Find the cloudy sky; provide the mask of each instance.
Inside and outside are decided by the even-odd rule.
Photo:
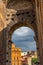
[[[33,30],[27,27],[20,27],[19,29],[15,30],[12,36],[12,40],[15,44],[17,48],[18,47],[22,48],[22,51],[27,51],[36,50],[36,43],[34,39],[35,34],[34,34]]]

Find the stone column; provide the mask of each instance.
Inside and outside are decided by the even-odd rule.
[[[6,30],[6,19],[5,21],[6,13],[5,15],[6,11],[6,8],[2,0],[0,0],[0,65],[6,65],[6,32],[5,34]]]
[[[43,26],[43,13],[42,15],[43,11],[43,4],[42,0],[35,0],[36,6],[36,14],[37,22],[36,20],[37,24],[37,29],[38,35],[38,39],[39,51],[40,61],[40,65],[43,65],[43,28],[42,30]]]

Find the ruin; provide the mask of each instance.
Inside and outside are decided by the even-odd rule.
[[[19,0],[1,0],[0,3],[0,65],[11,65],[11,60],[9,60],[11,55],[8,54],[12,51],[11,50],[11,48],[9,49],[8,45],[9,46],[10,45],[11,46],[11,36],[14,31],[15,30],[20,27],[22,26],[26,26],[31,28],[32,30],[33,28],[33,32],[34,31],[36,36],[35,39],[37,43],[36,42],[37,47],[37,51],[39,60],[40,61],[40,65],[43,65],[43,0],[21,0],[23,1]],[[9,53],[9,50],[10,50],[10,51]]]

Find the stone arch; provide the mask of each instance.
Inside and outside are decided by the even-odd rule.
[[[8,27],[8,36],[9,40],[8,38],[8,44],[10,40],[12,43],[11,39],[13,32],[17,29],[23,26],[29,27],[30,28],[34,31],[35,35],[34,40],[35,38],[36,43],[37,43],[38,39],[37,41],[37,31],[36,33],[37,29],[34,28],[34,25],[33,25],[28,22],[17,22],[16,24],[14,22],[10,23],[10,25]],[[37,27],[36,24],[35,27]],[[38,46],[37,47],[38,49]],[[36,44],[36,45],[37,45],[37,44]]]
[[[36,4],[36,16],[38,16],[36,17],[37,18],[37,25],[36,25],[36,28],[34,24],[34,29],[37,30],[36,32],[38,34],[37,37],[38,37],[38,42],[37,45],[39,49],[38,49],[39,57],[40,57],[40,65],[43,65],[43,22],[42,21],[43,21],[43,14],[42,13],[43,13],[43,9],[42,8],[43,7],[43,1],[42,0],[34,0],[36,2],[32,4]],[[8,40],[8,37],[6,37],[8,35],[8,31],[9,29],[7,29],[7,31],[6,30],[3,32],[3,34],[2,34],[2,38],[0,37],[0,39],[2,43],[1,43],[3,45],[5,44],[5,46],[3,48],[5,50],[3,51],[2,55],[4,55],[4,57],[6,56],[6,52],[3,52],[6,51],[6,47],[5,46],[6,46],[6,44],[9,43],[7,41]],[[10,28],[11,31],[11,28],[14,28],[8,25],[8,28]],[[3,61],[3,64],[5,62],[5,64],[4,65],[6,65],[6,62],[5,61]],[[10,2],[13,2],[10,0],[9,4],[12,4]],[[3,41],[2,41],[2,38],[3,38]],[[7,32],[7,34],[6,33]],[[0,35],[1,36],[1,34]],[[3,44],[3,43],[5,43]],[[5,58],[4,59],[5,60]],[[32,1],[33,1],[33,0]],[[7,5],[8,5],[8,4]],[[35,5],[34,6],[35,6]],[[3,15],[3,14],[2,15]],[[4,23],[5,23],[5,22]],[[2,23],[3,24],[3,23]],[[11,23],[12,24],[12,23]],[[2,26],[3,27],[3,26]],[[3,58],[2,58],[3,59]]]
[[[26,4],[26,9],[23,9],[24,6],[25,6],[25,5],[22,6],[22,10],[21,7],[19,8],[19,5],[18,5],[18,8],[16,8],[16,5],[15,7],[14,10],[16,10],[17,11],[15,15],[17,15],[15,17],[17,16],[16,20],[17,19],[16,21],[12,21],[8,24],[8,28],[7,28],[7,35],[8,37],[7,37],[8,39],[7,39],[7,47],[9,45],[9,42],[13,43],[11,41],[11,36],[15,29],[16,30],[18,28],[22,26],[27,26],[27,27],[30,27],[31,29],[33,29],[34,32],[35,32],[35,35],[36,35],[36,39],[38,39],[38,36],[37,36],[37,22],[33,14],[35,14],[36,15],[36,12],[34,12],[35,11],[35,8],[33,6],[32,2],[29,2],[30,5],[29,8],[27,8],[27,4],[26,4],[26,1],[25,4]],[[27,14],[27,16],[30,16],[30,19],[28,19],[28,17],[27,17],[27,19],[26,19],[24,14]],[[37,44],[38,53],[39,53],[40,49],[39,49],[38,43]],[[11,8],[10,6],[11,3],[9,3],[9,5],[8,6]],[[32,14],[28,15],[29,12]],[[16,1],[16,4],[17,4],[17,1]],[[33,15],[33,17],[31,15]],[[9,53],[8,51],[7,52]],[[13,6],[11,5],[13,7]],[[20,17],[22,17],[20,18]],[[33,20],[35,20],[33,21]],[[10,2],[11,2],[11,1]],[[28,2],[28,1],[27,1]],[[19,3],[19,2],[18,3]],[[22,5],[22,4],[21,4]],[[13,8],[12,9],[13,9]],[[17,9],[17,10],[16,9]],[[20,16],[19,16],[20,15]],[[11,44],[10,44],[11,45]],[[39,55],[39,54],[38,54]]]
[[[10,25],[8,26],[8,37],[9,39],[8,39],[8,42],[9,42],[9,40],[11,40],[11,37],[13,33],[17,29],[23,26],[25,26],[31,28],[34,32],[35,33],[35,37],[34,38],[36,42],[38,42],[38,36],[37,36],[37,25],[34,26],[34,24],[29,23],[28,21],[27,22],[18,22],[15,24],[14,22],[11,22]],[[36,22],[37,23],[37,22]],[[36,45],[37,45],[37,44]],[[37,47],[38,47],[38,46]]]
[[[37,29],[37,25],[36,24],[34,28],[34,25],[33,25],[28,22],[17,22],[16,24],[13,22],[12,21],[8,27],[8,44],[10,40],[11,42],[11,37],[14,31],[20,27],[25,26],[30,28],[34,31],[35,35],[35,41],[37,42],[38,41],[37,38],[37,31],[36,33]],[[37,46],[37,50],[38,48],[38,44],[36,44]],[[35,27],[36,27],[36,28],[35,29]]]
[[[14,23],[11,24],[11,26],[9,26],[8,32],[10,32],[8,33],[12,35],[13,32],[20,27],[25,26],[26,26],[32,29],[32,31],[33,29],[35,33],[35,31],[34,26],[28,22],[17,22],[16,24]]]

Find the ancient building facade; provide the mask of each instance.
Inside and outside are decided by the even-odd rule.
[[[21,65],[21,49],[16,47],[14,43],[12,43],[11,50],[11,65]]]
[[[34,31],[36,36],[35,39],[37,43],[36,42],[38,55],[40,61],[40,65],[43,65],[43,0],[21,0],[23,1],[19,0],[1,0],[0,3],[0,53],[1,51],[0,56],[0,65],[9,65],[9,56],[10,58],[9,53],[9,47],[8,47],[10,43],[10,47],[11,45],[10,40],[11,42],[11,36],[14,31],[15,30],[20,27],[22,26],[26,26],[31,28],[32,30],[33,28],[33,32]],[[10,51],[11,53],[11,48]]]

